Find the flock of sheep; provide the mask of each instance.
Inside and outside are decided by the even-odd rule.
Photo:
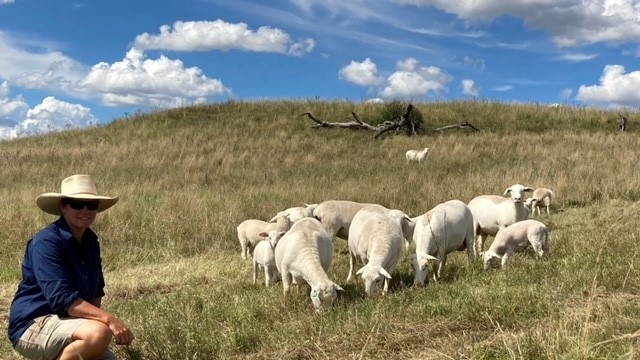
[[[550,189],[542,188],[535,189],[515,183],[505,190],[503,195],[480,195],[465,203],[459,200],[450,200],[437,205],[425,213],[412,218],[401,210],[387,208],[381,205],[343,200],[327,200],[320,203],[290,208],[279,212],[269,221],[248,219],[238,225],[237,232],[243,259],[251,258],[253,266],[253,282],[256,283],[260,270],[264,270],[266,287],[281,278],[286,297],[292,284],[308,284],[310,291],[309,295],[316,311],[328,310],[343,288],[328,276],[334,254],[333,243],[336,236],[348,241],[350,263],[347,283],[353,280],[356,266],[362,265],[355,273],[364,283],[366,296],[386,294],[395,268],[411,245],[415,244],[415,254],[409,255],[414,271],[414,286],[424,285],[430,275],[436,281],[442,276],[449,252],[466,251],[470,262],[481,256],[485,270],[494,267],[506,268],[507,260],[515,253],[531,246],[539,258],[550,254],[549,230],[544,223],[528,218],[542,207],[546,207],[547,215],[554,195]],[[484,243],[488,236],[495,237],[488,250],[484,251]],[[525,197],[526,192],[534,192],[530,198]],[[419,151],[414,160],[421,161]]]

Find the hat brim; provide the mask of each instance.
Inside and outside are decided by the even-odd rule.
[[[70,198],[88,200],[99,200],[99,204],[97,212],[101,212],[113,206],[119,199],[118,197],[111,197],[89,194],[75,194],[72,196],[66,196],[59,193],[45,193],[40,195],[36,198],[36,202],[39,208],[45,212],[54,215],[61,215],[60,208],[60,200],[63,198]]]

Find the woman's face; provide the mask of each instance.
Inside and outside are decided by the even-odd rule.
[[[61,211],[67,222],[72,229],[79,230],[83,230],[90,227],[96,218],[98,200],[63,199],[60,205]]]

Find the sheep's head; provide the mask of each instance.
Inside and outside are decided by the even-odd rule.
[[[333,303],[337,297],[337,291],[345,291],[340,286],[330,281],[326,281],[328,282],[321,283],[316,287],[311,289],[310,296],[313,305],[316,312],[319,313],[328,310],[332,307]]]
[[[424,285],[429,273],[429,267],[430,265],[439,263],[439,259],[433,256],[423,252],[409,256],[414,270],[414,286],[420,286]]]
[[[502,257],[494,252],[495,251],[485,251],[480,253],[481,257],[482,255],[484,265],[484,269],[487,270],[491,268],[495,268],[500,266],[501,264]]]
[[[510,195],[513,202],[515,203],[519,203],[523,202],[526,197],[525,196],[525,192],[534,190],[533,188],[525,186],[519,184],[515,184],[505,190],[504,195],[505,196],[506,196]]]
[[[265,238],[265,240],[269,242],[272,248],[276,247],[277,243],[280,239],[286,232],[284,231],[272,230],[268,232],[262,232],[258,235]]]
[[[361,276],[365,285],[365,293],[369,296],[375,296],[381,289],[385,279],[391,279],[391,275],[381,266],[376,266],[364,265],[356,274]]]

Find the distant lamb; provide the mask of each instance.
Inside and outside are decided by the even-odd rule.
[[[518,184],[514,184],[505,190],[504,196],[510,195],[510,198],[496,195],[481,195],[476,197],[469,201],[468,206],[473,214],[476,239],[476,255],[483,251],[484,242],[488,236],[495,236],[498,231],[518,221],[526,220],[529,216],[529,210],[524,206],[525,192],[529,191],[533,191],[533,188]]]
[[[532,197],[526,199],[525,205],[530,204],[529,206],[531,213],[531,217],[537,209],[537,215],[540,216],[541,214],[540,208],[544,206],[546,209],[547,215],[550,215],[550,206],[554,198],[554,193],[551,189],[543,188],[538,188],[533,192]]]
[[[265,238],[265,240],[259,242],[255,247],[253,253],[253,284],[255,285],[257,281],[258,273],[261,268],[264,269],[265,277],[265,286],[268,287],[278,278],[277,268],[275,262],[275,248],[279,240],[285,233],[277,230],[272,230],[268,232],[261,232],[260,236]]]
[[[348,240],[350,257],[350,267],[347,282],[352,279],[354,266],[357,258],[365,265],[357,271],[356,275],[361,275],[365,285],[365,292],[369,297],[377,294],[383,282],[382,295],[387,294],[391,277],[397,264],[403,253],[404,240],[403,227],[403,222],[411,222],[410,218],[399,210],[389,210],[380,206],[368,206],[358,211],[354,217],[350,227]]]
[[[406,157],[407,163],[408,163],[412,161],[422,162],[426,157],[429,150],[429,148],[425,148],[421,150],[408,150],[405,155]]]
[[[291,222],[288,217],[283,214],[281,214],[272,219],[272,222],[268,222],[256,219],[248,219],[240,223],[237,227],[237,234],[241,247],[241,255],[243,259],[253,256],[253,248],[264,238],[259,234],[262,232],[268,232],[272,230],[283,231],[287,231],[291,226]]]
[[[437,270],[432,271],[433,280],[438,280],[441,276],[447,260],[447,255],[455,251],[467,251],[470,263],[475,258],[474,249],[474,222],[472,212],[465,203],[459,200],[451,200],[437,205],[426,213],[417,218],[413,238],[417,253],[411,257],[414,273],[414,286],[421,286],[428,279],[429,265],[437,266]]]
[[[286,297],[292,284],[302,285],[307,283],[310,287],[310,297],[316,312],[330,309],[337,296],[337,290],[344,291],[341,287],[330,279],[327,274],[331,265],[333,253],[333,246],[332,239],[319,221],[314,218],[303,218],[292,225],[291,229],[284,234],[277,244],[275,251],[275,259],[277,268],[281,275],[285,297]]]
[[[536,220],[529,219],[517,222],[499,231],[489,249],[482,254],[484,265],[484,269],[487,270],[492,267],[502,266],[502,270],[506,268],[507,261],[513,254],[526,248],[531,245],[538,257],[549,256],[550,252],[549,238],[549,231],[546,225]]]

